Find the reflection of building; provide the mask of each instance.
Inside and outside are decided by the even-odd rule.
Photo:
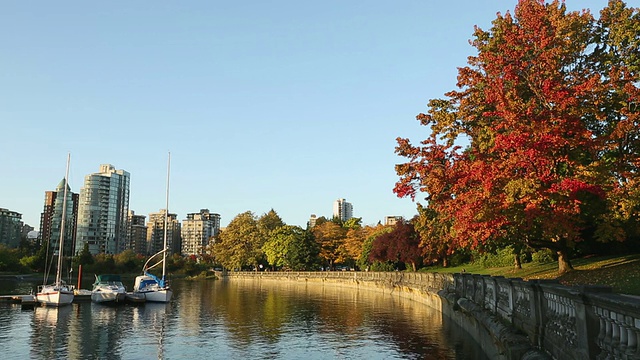
[[[339,199],[334,202],[333,211],[333,217],[345,221],[351,219],[353,216],[353,208],[352,204],[348,202],[344,199]]]
[[[182,245],[181,250],[182,255],[198,255],[203,253],[210,240],[213,236],[217,236],[220,230],[220,215],[215,213],[210,213],[208,209],[201,209],[199,213],[195,213],[187,214],[187,219],[183,220],[181,226]]]
[[[86,242],[91,253],[96,254],[100,253],[115,254],[121,252],[128,246],[128,230],[127,221],[129,205],[130,174],[123,170],[116,170],[114,166],[109,164],[102,164],[99,172],[85,176],[84,185],[80,191],[77,231],[77,249],[81,250]]]
[[[147,225],[147,253],[151,255],[163,250],[164,246],[164,230],[166,209],[162,209],[157,213],[153,213],[149,214],[149,221]],[[167,217],[167,241],[168,255],[180,252],[180,225],[176,214],[169,213]]]
[[[396,225],[396,223],[400,222],[403,218],[402,216],[385,216],[384,225],[388,225],[391,226]]]
[[[40,243],[45,244],[49,244],[49,248],[56,251],[59,247],[61,224],[63,209],[65,185],[65,179],[62,179],[54,191],[45,191],[45,197],[44,208],[41,214],[39,237]],[[63,253],[66,256],[73,256],[76,252],[75,245],[79,194],[71,192],[71,188],[67,185],[66,217],[65,222],[64,248]]]
[[[134,210],[129,210],[128,215],[129,237],[129,248],[137,254],[147,254],[147,236],[146,215],[135,215]]]
[[[0,243],[13,248],[18,247],[20,240],[22,223],[21,220],[22,214],[2,208],[0,208]]]

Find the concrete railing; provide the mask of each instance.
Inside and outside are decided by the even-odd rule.
[[[486,349],[491,358],[516,359],[552,358],[557,359],[640,359],[640,298],[611,293],[611,288],[598,286],[566,287],[555,281],[536,280],[532,281],[468,274],[411,273],[407,272],[361,272],[337,271],[333,272],[237,272],[219,273],[220,276],[234,278],[285,279],[292,281],[332,283],[352,287],[366,286],[380,290],[395,291],[398,295],[408,297],[428,304],[449,316],[472,335],[481,345],[496,348]],[[440,300],[434,303],[434,297]]]

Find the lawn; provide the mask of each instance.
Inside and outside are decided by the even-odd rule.
[[[561,283],[567,285],[602,285],[611,286],[614,292],[640,296],[640,254],[622,256],[592,257],[579,258],[571,260],[574,270],[562,275],[558,275],[557,263],[524,263],[522,269],[516,269],[512,267],[490,268],[483,268],[477,265],[469,264],[455,267],[434,269],[429,271],[453,273],[463,272],[512,278],[521,278],[525,280],[536,279],[556,279]]]

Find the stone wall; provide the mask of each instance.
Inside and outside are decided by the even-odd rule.
[[[640,298],[611,293],[610,288],[593,286],[587,287],[565,287],[553,281],[531,281],[467,274],[451,274],[396,272],[224,272],[217,275],[224,279],[282,280],[305,282],[315,282],[349,288],[366,288],[412,299],[442,312],[467,331],[483,348],[491,359],[640,359]]]

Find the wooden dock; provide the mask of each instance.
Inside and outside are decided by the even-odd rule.
[[[0,295],[0,302],[7,302],[17,304],[21,304],[23,308],[27,308],[37,306],[38,302],[35,295],[29,294],[27,295]],[[141,304],[146,302],[145,295],[131,292],[127,292],[126,297],[126,302],[132,304]],[[87,290],[76,291],[73,302],[76,303],[91,302],[91,291]]]
[[[35,295],[29,294],[27,295],[4,295],[0,296],[0,302],[8,302],[16,304],[20,304],[24,308],[29,308],[33,307],[37,305],[37,301]]]

